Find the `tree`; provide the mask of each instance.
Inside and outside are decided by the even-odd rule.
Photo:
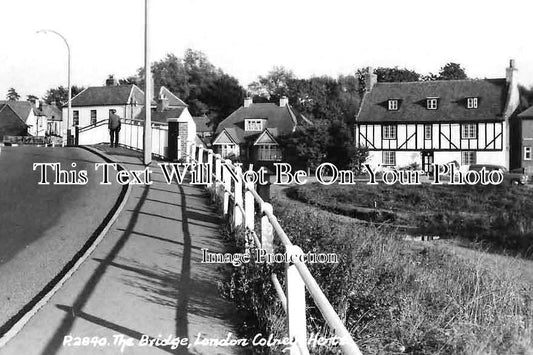
[[[30,102],[34,104],[36,103],[36,102],[39,98],[37,96],[30,94],[31,95],[27,95],[26,101]]]
[[[395,67],[391,68],[385,67],[380,67],[375,69],[373,73],[377,75],[377,82],[411,82],[420,80],[421,75],[413,70],[405,68],[401,68]]]
[[[68,88],[63,86],[58,86],[60,87],[50,89],[44,94],[43,100],[48,104],[55,104],[58,108],[62,108],[64,105],[68,104]],[[74,97],[86,88],[81,87],[74,85],[71,88],[71,96]]]
[[[461,80],[468,79],[468,78],[464,69],[462,68],[460,64],[451,62],[443,66],[440,70],[438,76],[438,80]]]
[[[264,96],[272,102],[275,102],[283,96],[288,96],[289,92],[288,82],[293,79],[295,79],[295,75],[292,71],[281,66],[274,66],[272,70],[265,76],[259,76],[258,81],[251,83],[248,87],[248,89],[253,96]]]
[[[10,88],[6,96],[7,100],[12,101],[18,101],[20,98],[20,96],[14,88]]]

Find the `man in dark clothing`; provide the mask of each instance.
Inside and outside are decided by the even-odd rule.
[[[121,126],[121,118],[117,115],[116,114],[116,110],[112,110],[112,111],[109,117],[109,121],[108,126],[110,134],[110,143],[111,147],[118,147],[119,138],[119,134]]]

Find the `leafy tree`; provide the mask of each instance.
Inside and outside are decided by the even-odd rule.
[[[272,70],[265,76],[259,76],[258,81],[251,83],[248,87],[248,89],[252,95],[265,97],[273,103],[283,96],[288,96],[289,92],[288,82],[293,79],[295,79],[295,75],[292,71],[281,66],[274,66]]]
[[[58,86],[60,87],[50,89],[44,94],[43,100],[48,104],[55,104],[58,108],[62,108],[64,105],[68,104],[68,88],[63,86]],[[71,96],[74,97],[86,88],[74,85],[71,88]]]
[[[323,133],[327,131],[328,122],[324,120],[315,122],[313,125],[305,125],[297,126],[296,130],[291,134],[279,138],[280,145],[282,149],[284,157],[286,157],[286,161],[296,168],[309,168],[314,169],[320,164],[325,161],[327,148],[329,141],[329,135]]]
[[[189,105],[189,110],[193,116],[208,115],[215,130],[219,122],[225,118],[242,104],[244,90],[235,78],[225,73],[220,69],[211,64],[205,54],[191,49],[187,49],[182,59],[173,54],[169,54],[161,60],[156,62],[152,65],[152,72],[156,93],[163,85]],[[127,78],[129,82],[136,82],[139,86],[144,87],[144,70],[140,68],[136,77]]]
[[[380,67],[376,69],[375,68],[374,72],[377,76],[378,82],[408,82],[419,81],[421,77],[420,74],[412,70],[405,68],[401,68],[395,67],[391,68],[385,67]]]
[[[26,101],[30,102],[34,104],[36,103],[36,102],[39,98],[37,96],[30,94],[31,95],[27,95]]]
[[[133,84],[139,86],[139,80],[138,76],[133,75],[135,76],[130,76],[125,78],[119,79],[119,85],[131,85]]]
[[[465,71],[461,66],[460,64],[451,62],[443,66],[440,70],[438,76],[438,80],[459,80],[468,79],[468,78]]]
[[[20,98],[20,96],[14,88],[10,88],[6,96],[7,100],[12,101],[18,101]]]

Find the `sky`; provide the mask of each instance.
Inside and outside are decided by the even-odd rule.
[[[370,1],[342,0],[317,1],[313,0],[150,0],[151,61],[161,60],[169,52],[181,57],[187,48],[203,51],[211,63],[238,79],[244,87],[276,66],[285,66],[301,78],[319,75],[353,74],[357,68],[387,66],[407,67],[423,74],[430,72],[436,73],[447,62],[459,62],[471,78],[503,78],[510,59],[515,59],[521,84],[533,86],[533,49],[531,20],[533,2],[519,0],[495,1],[457,0],[436,1],[424,0],[374,0]],[[29,93],[41,97],[47,89],[67,84],[67,49],[61,38],[53,34],[35,33],[42,29],[56,30],[66,38],[71,48],[72,85],[101,86],[110,73],[120,78],[132,75],[144,64],[144,0],[19,0],[2,2],[0,66],[0,100],[12,86],[25,98]]]

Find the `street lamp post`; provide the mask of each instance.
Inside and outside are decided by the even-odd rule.
[[[57,32],[53,30],[40,30],[36,32],[39,33],[52,33],[57,35],[62,38],[67,48],[68,56],[68,100],[67,119],[66,124],[67,132],[67,146],[68,144],[68,139],[70,135],[70,129],[69,129],[71,109],[71,58],[70,47],[67,41],[64,36]]]
[[[144,134],[144,157],[143,161],[146,166],[151,163],[152,158],[151,149],[152,151],[151,128],[151,100],[152,102],[151,94],[152,86],[151,79],[151,75],[149,38],[149,0],[145,0],[145,111]]]

